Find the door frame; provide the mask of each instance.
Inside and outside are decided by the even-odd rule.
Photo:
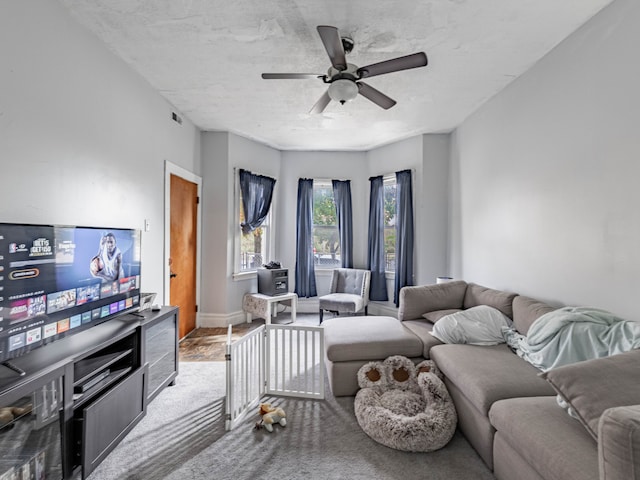
[[[200,200],[197,205],[196,260],[196,292],[195,299],[198,310],[196,313],[196,328],[200,326],[200,294],[201,272],[202,224],[202,177],[201,177],[165,159],[164,213],[164,250],[163,287],[165,303],[170,302],[170,283],[169,279],[170,271],[169,261],[171,249],[170,219],[171,211],[171,175],[175,175],[184,179],[197,185],[197,195]]]

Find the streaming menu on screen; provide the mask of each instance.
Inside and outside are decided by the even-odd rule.
[[[17,224],[0,223],[0,361],[26,353],[36,347],[77,332],[137,307],[139,303],[140,277],[140,232],[132,229],[107,229],[87,227]]]

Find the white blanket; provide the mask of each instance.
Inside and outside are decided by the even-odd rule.
[[[502,327],[508,328],[511,324],[511,320],[500,311],[490,306],[482,305],[444,316],[436,322],[431,333],[435,337],[445,343],[484,345],[494,345],[505,342],[502,333]]]
[[[559,366],[590,359],[603,357],[625,352],[640,347],[640,322],[624,320],[606,311],[589,307],[564,307],[543,315],[534,321],[525,337],[510,329],[503,330],[506,341],[520,356],[539,369],[546,371]]]

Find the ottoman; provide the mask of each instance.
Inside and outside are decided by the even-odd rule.
[[[336,317],[323,321],[325,344],[325,364],[330,388],[334,396],[354,396],[359,389],[357,374],[358,370],[365,364],[371,361],[383,361],[388,357],[394,355],[402,355],[416,361],[422,360],[423,345],[419,337],[403,326],[401,322],[395,318],[384,316],[356,316],[354,317]]]

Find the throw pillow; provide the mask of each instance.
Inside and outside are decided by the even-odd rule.
[[[551,384],[556,391],[568,404],[577,418],[597,442],[598,422],[603,412],[612,407],[636,405],[640,403],[640,348],[629,352],[601,358],[583,361],[559,367],[540,374],[544,378]]]
[[[461,309],[446,309],[444,310],[437,310],[425,313],[421,316],[434,324],[442,318],[453,313],[461,311]]]
[[[502,328],[511,326],[511,320],[499,310],[486,305],[481,305],[444,316],[435,323],[431,334],[444,343],[483,345],[494,345],[505,342],[502,332]]]

